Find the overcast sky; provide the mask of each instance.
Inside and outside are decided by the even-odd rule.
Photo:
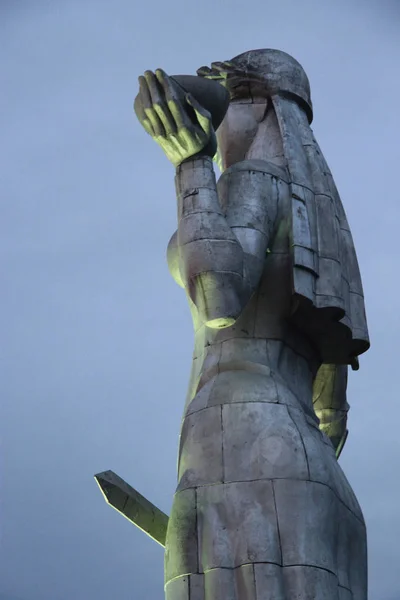
[[[130,0],[0,0],[0,100],[1,280],[1,523],[0,600],[122,600],[163,598],[163,550],[104,503],[92,474],[111,468],[168,514],[175,486],[178,435],[193,348],[191,322],[183,291],[169,277],[165,257],[166,245],[177,224],[172,166],[135,120],[132,108],[138,77],[145,69],[163,67],[169,74],[194,73],[199,66],[255,48],[270,47],[287,51],[301,62],[310,78],[315,114],[313,128],[337,182],[353,232],[363,276],[372,346],[349,382],[350,434],[341,462],[364,511],[369,533],[370,600],[399,600],[400,468],[398,345],[400,337],[398,256],[400,209],[397,181],[399,172],[400,14],[398,1],[255,0],[148,1]]]

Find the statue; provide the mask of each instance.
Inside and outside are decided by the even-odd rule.
[[[168,525],[164,514],[158,540],[165,546],[165,599],[171,600],[367,600],[367,549],[365,524],[360,506],[337,460],[347,438],[347,368],[358,369],[358,358],[369,346],[361,280],[352,237],[335,183],[310,127],[313,115],[308,78],[299,63],[287,54],[276,50],[254,50],[198,70],[197,76],[168,76],[163,70],[147,71],[140,80],[140,91],[134,104],[138,119],[176,168],[178,226],[168,246],[167,257],[172,277],[185,290],[193,319],[195,338],[192,373],[183,416],[179,447],[178,482]],[[213,167],[213,158],[222,172],[217,185]]]

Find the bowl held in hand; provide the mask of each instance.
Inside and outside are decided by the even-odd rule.
[[[177,75],[169,77],[176,85],[179,100],[185,108],[188,115],[195,124],[197,119],[193,109],[186,101],[185,96],[189,93],[197,100],[199,104],[211,114],[213,128],[215,132],[223,120],[228,108],[230,99],[229,92],[219,83],[213,80],[203,78],[199,76],[185,75]],[[137,117],[141,123],[144,117],[143,111],[139,93],[134,100],[134,109]]]
[[[190,93],[199,103],[199,104],[211,114],[213,127],[215,132],[224,118],[229,106],[230,96],[229,92],[219,83],[213,80],[203,78],[198,76],[186,75],[175,75],[170,77],[178,86],[182,91],[182,101],[184,101],[186,93]]]

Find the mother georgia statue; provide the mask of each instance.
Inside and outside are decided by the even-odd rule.
[[[176,168],[178,226],[168,246],[168,265],[174,279],[185,291],[193,319],[195,338],[192,372],[181,427],[177,486],[167,532],[165,559],[165,591],[167,600],[367,600],[367,549],[364,519],[357,500],[337,460],[346,439],[347,404],[346,391],[348,365],[358,369],[358,356],[369,348],[361,278],[350,229],[332,175],[310,127],[313,115],[308,78],[298,61],[278,50],[254,50],[198,70],[198,76],[168,76],[163,70],[145,71],[134,107],[139,120]],[[217,185],[213,167],[214,158],[222,173]]]

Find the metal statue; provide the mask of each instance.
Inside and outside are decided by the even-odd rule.
[[[192,373],[183,416],[179,449],[178,482],[165,538],[165,592],[167,600],[367,600],[367,549],[365,524],[360,506],[337,460],[347,437],[347,368],[358,369],[358,356],[369,348],[361,278],[349,225],[331,173],[311,129],[313,113],[308,79],[301,65],[288,54],[275,50],[254,50],[198,70],[198,76],[168,76],[163,70],[147,71],[140,79],[140,91],[134,104],[138,119],[175,166],[178,223],[168,247],[168,265],[174,280],[185,290],[193,319],[195,338]],[[222,172],[217,184],[212,159]]]

